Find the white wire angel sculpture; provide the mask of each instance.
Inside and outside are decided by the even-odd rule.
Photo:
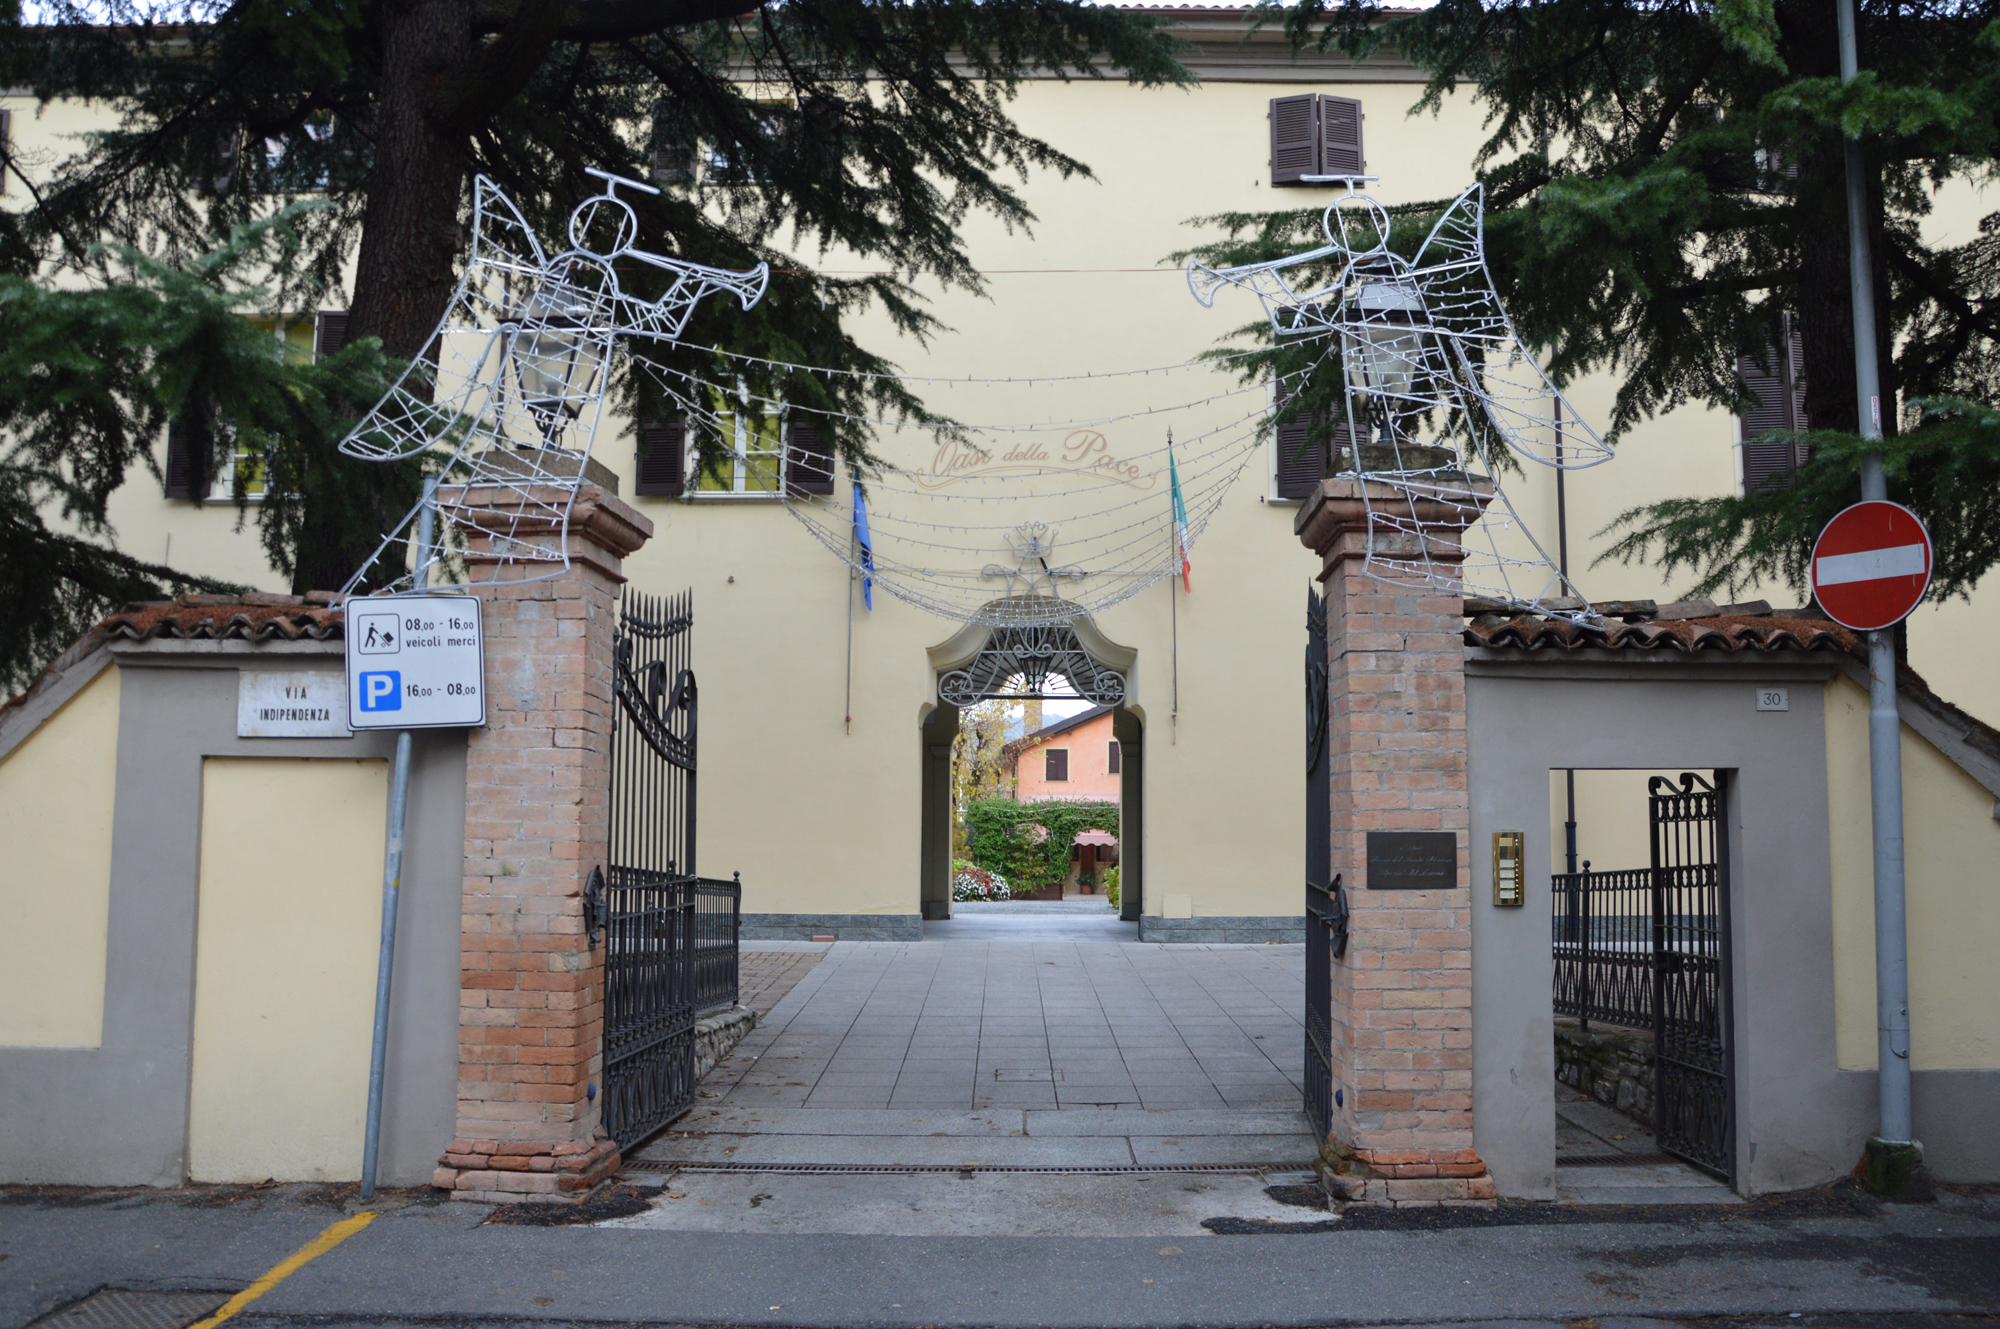
[[[1257,296],[1279,338],[1337,338],[1345,382],[1346,417],[1336,469],[1372,482],[1361,487],[1370,518],[1369,569],[1394,581],[1422,581],[1453,593],[1472,593],[1564,617],[1594,617],[1517,514],[1496,481],[1496,450],[1503,446],[1533,462],[1568,471],[1609,461],[1613,452],[1582,420],[1520,342],[1495,291],[1484,257],[1483,186],[1473,185],[1452,202],[1411,260],[1389,249],[1392,221],[1383,205],[1356,187],[1374,176],[1312,177],[1345,186],[1321,216],[1327,245],[1284,259],[1220,269],[1190,263],[1190,292],[1207,308],[1223,285],[1243,286]],[[1461,543],[1451,531],[1478,525],[1485,548],[1434,562],[1431,549]],[[1455,510],[1449,523],[1427,522],[1418,514],[1431,503]],[[1301,289],[1295,278],[1331,267],[1330,279]],[[1504,553],[1501,533],[1508,529],[1526,544]]]
[[[620,335],[678,340],[698,302],[712,293],[733,294],[747,311],[764,295],[769,266],[743,271],[717,269],[636,249],[638,218],[617,193],[620,186],[658,194],[650,185],[591,169],[606,188],[577,206],[568,220],[568,248],[550,257],[518,210],[493,181],[483,175],[474,180],[471,250],[461,281],[435,332],[426,364],[412,364],[340,445],[342,453],[367,461],[392,461],[430,451],[442,455],[442,491],[434,484],[341,592],[344,599],[385,556],[404,566],[400,546],[417,545],[395,587],[424,584],[449,541],[416,535],[427,510],[482,537],[482,581],[528,581],[561,574],[569,566],[567,523],[600,424],[611,352]],[[662,295],[649,301],[623,293],[614,264],[642,264],[666,272],[670,279]],[[482,490],[476,520],[463,498],[471,487]]]

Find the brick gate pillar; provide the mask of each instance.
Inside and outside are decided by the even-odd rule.
[[[546,580],[492,586],[476,581],[492,557],[491,540],[472,535],[467,556],[483,607],[488,727],[472,732],[467,753],[457,1134],[432,1180],[461,1198],[500,1202],[580,1198],[620,1166],[617,1145],[599,1128],[604,950],[587,944],[580,902],[591,868],[605,862],[613,721],[612,657],[622,559],[652,535],[651,521],[603,489],[585,485],[570,512],[568,572]],[[441,490],[440,498],[476,526],[550,547],[561,536],[540,505],[524,506],[518,491],[495,487]],[[516,565],[507,574],[530,575],[535,565]]]
[[[1390,1204],[1491,1203],[1494,1186],[1473,1146],[1470,867],[1462,597],[1413,581],[1400,585],[1365,566],[1370,547],[1368,504],[1389,515],[1410,515],[1413,500],[1379,483],[1327,479],[1301,509],[1294,530],[1322,558],[1328,628],[1328,685],[1332,868],[1343,877],[1350,914],[1348,949],[1332,966],[1332,1071],[1339,1098],[1325,1152],[1328,1184],[1340,1198]],[[1449,832],[1457,850],[1447,889],[1370,889],[1367,839],[1370,831]],[[1476,512],[1451,503],[1418,499],[1413,506],[1425,535],[1376,530],[1377,556],[1423,555],[1449,573],[1463,560],[1462,531]]]

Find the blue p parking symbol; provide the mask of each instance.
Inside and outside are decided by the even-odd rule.
[[[360,709],[365,712],[397,711],[401,709],[401,688],[399,671],[363,672],[359,677],[360,691]]]

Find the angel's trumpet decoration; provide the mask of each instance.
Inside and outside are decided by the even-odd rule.
[[[409,543],[427,505],[449,524],[470,528],[472,513],[455,497],[478,487],[483,580],[514,581],[557,575],[568,567],[567,521],[599,428],[614,344],[621,335],[677,341],[697,305],[710,294],[732,294],[746,311],[760,300],[768,283],[768,265],[735,272],[637,250],[638,218],[618,193],[620,186],[658,194],[654,186],[592,170],[606,188],[574,209],[568,224],[569,248],[549,257],[522,215],[493,181],[481,175],[474,182],[470,258],[423,361],[411,365],[339,447],[344,454],[371,462],[397,460],[428,452],[442,458],[437,474],[452,487],[419,502],[342,591],[349,592],[394,548]],[[670,278],[662,294],[647,300],[624,293],[617,268],[638,265],[662,271]],[[448,540],[419,546],[400,585],[422,582]]]

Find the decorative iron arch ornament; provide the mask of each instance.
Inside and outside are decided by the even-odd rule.
[[[1323,341],[1343,373],[1348,441],[1343,446],[1341,472],[1371,482],[1361,488],[1369,516],[1368,572],[1394,584],[1426,584],[1450,594],[1475,593],[1563,618],[1597,619],[1516,512],[1497,482],[1495,463],[1501,450],[1564,472],[1610,461],[1612,450],[1582,420],[1519,340],[1494,287],[1484,257],[1483,186],[1474,184],[1451,203],[1411,260],[1389,248],[1392,220],[1383,205],[1356,187],[1376,176],[1342,175],[1305,178],[1345,186],[1321,216],[1324,246],[1287,258],[1221,269],[1189,264],[1190,293],[1207,308],[1224,285],[1246,288],[1261,301],[1275,337]]]
[[[993,627],[987,643],[967,666],[939,676],[939,697],[960,708],[991,698],[1036,698],[1059,695],[1048,690],[1051,677],[1062,676],[1078,696],[1098,706],[1115,707],[1125,703],[1128,683],[1122,673],[1099,664],[1084,648],[1073,627],[1066,623],[1033,622]],[[1009,686],[1019,678],[1019,687]]]
[[[424,359],[412,364],[339,446],[347,456],[385,462],[430,453],[439,483],[484,490],[477,510],[452,497],[465,489],[448,489],[441,501],[426,493],[342,589],[344,598],[385,558],[411,569],[391,586],[422,584],[429,568],[447,557],[449,529],[430,547],[417,547],[415,533],[427,505],[451,527],[485,540],[482,581],[530,581],[559,575],[569,567],[568,521],[600,423],[611,354],[621,335],[677,341],[697,304],[712,294],[731,294],[747,311],[763,297],[768,281],[767,264],[743,272],[718,269],[637,249],[638,221],[619,188],[658,194],[651,185],[591,169],[605,191],[581,202],[568,218],[568,247],[551,255],[498,185],[484,175],[474,179],[470,257]],[[619,267],[643,266],[668,275],[664,292],[649,301],[623,292]]]

